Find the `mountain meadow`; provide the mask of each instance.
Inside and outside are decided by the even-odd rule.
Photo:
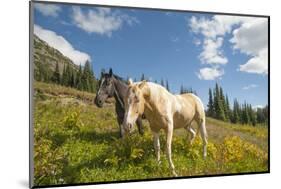
[[[153,147],[152,135],[149,128],[149,124],[145,121],[145,134],[141,137],[136,130],[129,138],[120,139],[118,126],[114,109],[114,101],[108,102],[105,108],[98,108],[93,104],[94,94],[54,84],[48,84],[40,82],[34,82],[34,158],[35,184],[41,186],[51,184],[64,184],[88,182],[96,182],[143,179],[171,177],[164,150],[165,138],[163,131],[160,138],[161,148],[161,157],[162,163],[158,166]],[[208,156],[204,160],[202,156],[202,144],[199,135],[193,144],[189,145],[186,133],[183,129],[176,130],[172,146],[173,158],[175,166],[179,176],[213,175],[220,174],[263,172],[268,170],[268,128],[262,125],[257,126],[228,123],[211,118],[207,118],[208,144]]]
[[[34,35],[34,53],[33,114],[34,152],[33,156],[34,164],[34,182],[36,186],[112,181],[161,178],[172,177],[165,154],[165,134],[161,132],[160,142],[161,146],[161,164],[157,163],[153,146],[152,135],[147,121],[143,119],[145,130],[144,136],[139,135],[136,129],[128,138],[120,139],[114,104],[114,99],[109,99],[103,108],[98,108],[93,102],[98,85],[98,80],[95,76],[90,62],[86,62],[84,66],[77,66],[69,59]],[[268,172],[268,106],[256,109],[246,102],[240,104],[236,99],[231,107],[228,97],[220,86],[216,85],[214,89],[209,90],[209,98],[206,127],[208,134],[208,154],[205,160],[202,155],[202,142],[198,134],[193,144],[189,144],[187,132],[182,129],[176,130],[173,138],[172,149],[172,156],[178,176],[194,176],[243,173]],[[196,91],[188,90],[181,86],[181,93],[190,92],[196,93]],[[165,85],[168,90],[169,85],[167,80]],[[159,82],[164,86],[164,81]],[[197,125],[192,126],[197,130]]]

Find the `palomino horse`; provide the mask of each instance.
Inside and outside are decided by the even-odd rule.
[[[154,83],[145,81],[133,83],[131,79],[129,81],[129,86],[126,97],[125,106],[125,116],[121,131],[126,133],[130,132],[133,125],[138,117],[143,114],[150,123],[150,127],[153,133],[154,146],[158,163],[160,163],[160,148],[159,133],[160,129],[164,129],[167,138],[166,143],[166,153],[170,168],[174,176],[177,176],[171,156],[171,146],[173,133],[173,129],[181,128],[185,128],[194,135],[192,141],[195,136],[195,132],[191,128],[192,121],[196,121],[198,125],[203,143],[203,157],[205,158],[207,154],[207,134],[205,126],[205,114],[203,105],[201,101],[198,97],[191,93],[179,95],[174,95],[170,93],[163,87]]]
[[[120,134],[122,138],[121,126],[123,122],[125,110],[124,109],[124,101],[125,95],[128,89],[128,85],[118,76],[113,74],[112,69],[110,69],[108,73],[101,72],[101,77],[99,81],[98,91],[94,101],[95,103],[98,107],[102,107],[106,99],[109,98],[114,97],[115,99],[115,109],[117,116],[117,120],[119,125],[120,133]],[[139,131],[140,134],[143,135],[144,131],[142,123],[141,117],[137,119],[136,123],[138,127]]]

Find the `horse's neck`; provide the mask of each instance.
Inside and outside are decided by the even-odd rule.
[[[145,97],[145,114],[149,114],[152,112],[159,112],[159,113],[163,112],[163,107],[164,107],[167,105],[162,103],[168,102],[167,101],[168,98],[170,102],[173,98],[173,95],[170,93],[164,90],[163,88],[156,85],[151,85],[145,90],[149,90],[146,92],[150,94],[149,95],[146,99]]]
[[[157,105],[159,96],[156,96],[160,94],[156,94],[157,92],[153,89],[151,89],[151,86],[145,86],[148,87],[143,89],[147,91],[142,91],[145,93],[150,95],[144,96],[145,102],[144,111],[144,115],[145,114],[149,115],[150,114],[156,110],[157,110]]]
[[[114,85],[115,90],[114,95],[114,97],[117,103],[118,102],[122,107],[124,104],[124,100],[126,89],[129,87],[126,84],[121,81],[119,81],[119,80],[115,78],[113,83]]]

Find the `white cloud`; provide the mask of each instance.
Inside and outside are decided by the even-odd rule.
[[[35,3],[35,9],[39,11],[39,12],[45,16],[49,16],[56,17],[58,16],[58,14],[61,10],[60,6],[52,4],[45,4],[39,3]]]
[[[261,18],[256,18],[244,23],[238,28],[233,31],[233,38],[230,39],[230,42],[233,43],[233,48],[239,50],[244,53],[249,55],[253,55],[257,54],[262,50],[267,47],[268,41],[268,33],[267,28],[268,26],[267,19]]]
[[[132,25],[140,22],[134,17],[132,17],[125,14],[121,14],[121,13],[117,11],[113,12],[110,8],[98,8],[84,13],[79,7],[73,7],[73,12],[72,19],[74,24],[79,28],[89,33],[98,33],[96,34],[111,36],[113,31],[117,31],[117,30],[121,29],[122,25],[125,23],[129,25]]]
[[[194,16],[192,16],[189,22],[189,26],[194,33],[199,33],[203,35],[204,37],[209,38],[215,38],[218,36],[223,36],[227,33],[230,33],[234,25],[237,25],[241,23],[253,19],[249,17],[230,16],[228,15],[216,15],[209,19],[208,19],[204,17],[197,18]]]
[[[215,16],[211,19],[208,19],[204,17],[197,18],[194,16],[191,17],[189,25],[194,33],[202,34],[204,37],[209,38],[215,38],[220,35],[221,36],[223,35],[230,30],[229,25],[225,24],[221,24],[221,19],[217,19],[216,20],[217,16]]]
[[[240,17],[226,16],[217,15],[212,17],[212,19],[208,19],[204,17],[199,18],[192,16],[190,20],[189,21],[189,28],[190,26],[192,32],[203,35],[202,51],[199,56],[199,58],[202,63],[211,64],[226,64],[228,63],[228,59],[224,55],[221,49],[221,48],[223,44],[223,36],[231,31],[231,26],[234,24],[238,23],[240,21]]]
[[[223,43],[223,39],[222,37],[218,37],[218,38],[214,40],[209,38],[204,40],[203,46],[203,50],[200,54],[199,56],[200,60],[202,63],[211,64],[225,64],[229,61],[228,60],[223,54],[221,49],[220,49]]]
[[[255,84],[251,84],[242,88],[244,90],[248,90],[253,88],[257,88],[259,86]]]
[[[202,17],[198,18],[194,16],[190,19],[188,24],[192,32],[199,35],[203,35],[202,51],[199,56],[200,62],[213,65],[226,64],[228,63],[228,59],[224,55],[221,49],[223,44],[223,38],[226,34],[230,34],[233,36],[230,41],[233,46],[233,49],[250,56],[248,60],[244,64],[240,65],[238,70],[250,73],[267,74],[268,67],[267,56],[268,58],[267,47],[268,42],[267,25],[267,19],[263,18],[245,17],[222,15],[216,15],[210,18]]]
[[[267,49],[265,49],[261,51],[256,55],[251,58],[244,64],[239,66],[239,71],[242,71],[250,73],[263,74],[268,74],[268,54]]]
[[[84,65],[84,64],[88,59],[89,61],[91,60],[90,56],[86,53],[79,51],[73,48],[73,46],[63,37],[50,30],[45,29],[38,25],[34,25],[34,32],[38,37],[46,42],[51,46],[55,48],[61,52],[61,53],[69,58],[77,65]]]
[[[267,31],[268,26],[267,19],[261,18],[255,19],[244,23],[238,28],[233,31],[233,38],[230,39],[230,42],[233,43],[233,48],[240,51],[242,53],[249,55],[250,59],[246,63],[239,66],[239,71],[242,71],[250,73],[264,74],[268,74],[268,29]]]
[[[222,78],[221,77],[224,73],[224,71],[217,68],[211,68],[205,67],[207,68],[203,68],[199,70],[199,73],[197,73],[198,78],[202,80],[214,80],[218,78]]]

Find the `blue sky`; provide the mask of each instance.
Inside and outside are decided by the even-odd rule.
[[[170,12],[151,10],[116,8],[109,8],[55,4],[36,4],[34,14],[34,33],[70,58],[77,64],[83,64],[87,58],[91,60],[95,76],[99,77],[101,69],[107,69],[112,68],[114,73],[125,78],[130,77],[140,79],[142,73],[153,81],[168,80],[172,92],[178,93],[181,85],[192,88],[197,91],[198,95],[203,101],[206,107],[208,99],[208,89],[214,87],[217,81],[223,88],[232,102],[233,98],[237,98],[241,102],[246,101],[255,106],[267,104],[268,99],[267,90],[268,86],[267,37],[267,19],[261,18],[226,16],[181,12]]]

